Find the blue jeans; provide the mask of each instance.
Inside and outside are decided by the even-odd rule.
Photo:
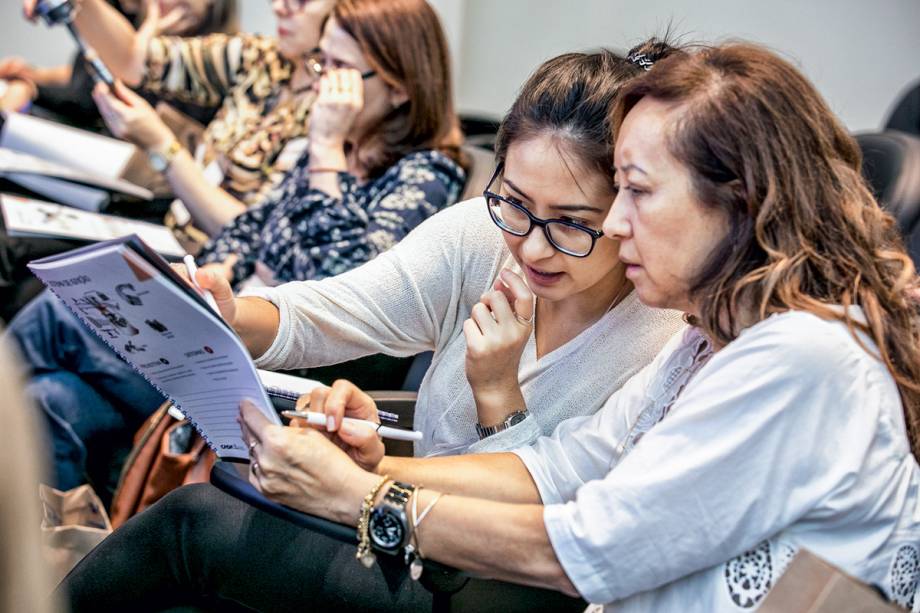
[[[53,451],[54,487],[69,489],[87,481],[87,460],[92,458],[94,449],[123,450],[131,445],[134,432],[165,399],[66,308],[62,302],[46,290],[24,307],[10,323],[6,335],[17,344],[24,361],[28,376],[27,393],[45,415]]]

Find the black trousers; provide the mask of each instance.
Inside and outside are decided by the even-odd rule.
[[[426,611],[439,610],[494,611],[582,611],[586,603],[555,592],[472,578],[448,600],[442,595],[436,598],[424,587],[410,578],[402,561],[379,555],[377,565],[368,570],[355,559],[355,548],[259,511],[209,484],[183,486],[122,526],[88,555],[59,586],[63,598],[70,600],[72,611],[160,611],[192,606],[198,610],[321,611]]]

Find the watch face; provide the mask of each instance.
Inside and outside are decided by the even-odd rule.
[[[520,412],[513,415],[509,421],[509,425],[512,426],[516,425],[523,421],[527,417],[526,413]]]
[[[168,168],[168,162],[165,156],[158,152],[150,153],[148,157],[150,164],[154,171],[162,173]]]
[[[369,536],[373,544],[380,549],[390,551],[396,551],[402,546],[406,532],[406,523],[394,510],[388,508],[374,509],[371,515],[369,525]]]

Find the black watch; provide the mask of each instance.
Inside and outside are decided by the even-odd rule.
[[[373,509],[370,515],[368,527],[368,533],[371,546],[374,550],[392,555],[400,554],[409,541],[411,531],[406,508],[416,488],[414,485],[394,481],[380,502]]]

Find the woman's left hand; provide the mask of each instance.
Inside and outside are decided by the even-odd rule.
[[[522,278],[509,270],[504,270],[496,281],[493,290],[484,294],[479,303],[473,306],[470,318],[464,322],[463,329],[467,341],[466,362],[466,375],[472,389],[477,408],[480,424],[491,425],[501,422],[510,413],[524,409],[523,400],[518,381],[520,358],[533,329],[532,322],[535,305],[534,296]]]
[[[363,497],[381,478],[361,469],[341,449],[319,432],[311,428],[293,428],[272,424],[255,405],[248,401],[241,403],[240,423],[244,439],[251,449],[250,483],[271,499],[301,511],[352,525],[357,517]]]
[[[311,109],[309,124],[310,150],[328,148],[337,149],[343,147],[353,124],[364,105],[363,81],[359,72],[351,67],[344,69],[329,69],[323,74],[318,83],[318,95]]]
[[[171,130],[166,126],[149,103],[118,80],[111,91],[104,83],[97,84],[93,92],[93,97],[106,124],[114,136],[131,142],[145,150],[165,150],[175,137]]]

